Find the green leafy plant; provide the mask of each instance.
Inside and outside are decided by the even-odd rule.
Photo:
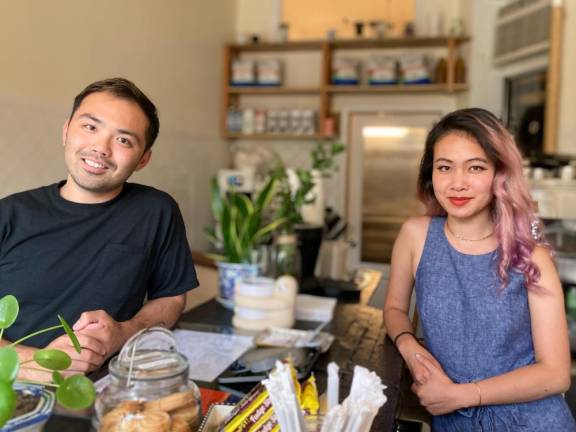
[[[76,351],[80,354],[81,348],[77,338],[69,325],[59,314],[58,316],[60,324],[37,331],[7,345],[0,348],[0,428],[11,418],[16,406],[17,395],[13,388],[20,368],[37,369],[37,368],[24,365],[33,362],[40,366],[42,371],[52,372],[52,383],[24,381],[28,383],[35,383],[56,388],[56,399],[63,406],[70,409],[82,409],[88,407],[94,402],[96,395],[95,389],[91,380],[82,375],[75,375],[64,378],[60,371],[66,370],[71,364],[71,358],[65,352],[55,349],[38,349],[31,360],[21,362],[17,352],[14,347],[28,339],[39,334],[58,329],[63,329],[71,340]],[[19,303],[13,295],[7,295],[0,299],[0,341],[5,329],[9,328],[17,319],[19,311]]]
[[[312,166],[312,170],[317,170],[321,173],[323,177],[330,177],[331,173],[339,168],[336,165],[335,157],[344,151],[345,145],[339,142],[325,141],[319,141],[311,152]]]
[[[303,205],[315,202],[315,196],[309,196],[314,186],[311,171],[303,169],[295,170],[299,185],[297,189],[293,191],[283,163],[274,170],[273,175],[278,178],[279,184],[276,196],[277,208],[276,213],[279,218],[284,218],[286,221],[281,228],[289,232],[293,231],[294,225],[302,223],[301,209]]]
[[[287,219],[283,227],[287,231],[293,231],[294,225],[303,223],[301,212],[302,207],[306,204],[314,203],[316,198],[311,193],[315,185],[312,173],[312,171],[318,171],[323,178],[329,178],[333,172],[338,169],[335,159],[336,156],[344,151],[345,147],[342,143],[327,141],[319,141],[311,151],[310,155],[311,161],[311,169],[296,169],[295,173],[298,179],[298,187],[294,190],[291,186],[285,167],[280,161],[277,167],[273,172],[273,176],[277,178],[279,182],[279,186],[277,190],[276,199],[277,217]]]
[[[222,250],[223,256],[215,256],[215,258],[231,263],[254,263],[253,255],[258,246],[264,244],[272,233],[286,222],[286,218],[280,217],[268,221],[267,211],[275,194],[278,183],[276,176],[272,175],[268,179],[262,189],[252,200],[245,195],[234,191],[223,194],[216,179],[212,180],[211,202],[213,215],[217,222],[216,226],[205,227],[205,233],[209,239],[218,249]]]

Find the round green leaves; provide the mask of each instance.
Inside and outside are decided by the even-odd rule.
[[[56,396],[59,403],[66,408],[75,410],[87,408],[93,403],[96,397],[96,392],[92,381],[83,375],[74,375],[67,378],[61,383],[56,392]]]
[[[17,299],[12,295],[7,295],[0,299],[0,329],[4,330],[5,329],[10,327],[15,321],[18,315],[19,311],[19,305]]]

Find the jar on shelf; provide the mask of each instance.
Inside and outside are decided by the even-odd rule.
[[[96,430],[111,432],[119,432],[137,430],[152,430],[157,431],[184,430],[186,424],[190,430],[196,430],[201,420],[200,390],[189,378],[189,368],[187,358],[176,351],[176,342],[172,333],[161,327],[155,327],[137,332],[124,346],[119,354],[109,362],[109,374],[103,388],[97,396],[93,421]]]

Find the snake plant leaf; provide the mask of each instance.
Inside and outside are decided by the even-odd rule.
[[[58,318],[64,330],[70,339],[77,353],[81,353],[81,347],[79,342],[71,327],[61,315],[58,315]]]
[[[219,242],[218,236],[217,238],[215,227],[211,226],[205,226],[204,229],[204,233],[208,239],[212,244],[217,245]]]
[[[223,198],[216,178],[213,178],[211,182],[211,205],[213,214],[216,220],[220,222],[224,206],[225,207]]]
[[[0,348],[0,381],[11,383],[15,380],[19,369],[19,360],[18,355],[15,349],[9,346]]]
[[[239,211],[238,217],[244,219],[254,213],[254,205],[246,195],[239,193],[232,193],[230,196],[231,205]]]
[[[12,295],[6,295],[0,299],[0,329],[5,329],[10,327],[15,321],[18,315],[19,311],[19,305],[17,299]]]
[[[11,418],[16,406],[16,393],[13,389],[11,383],[0,381],[0,427],[6,424],[9,419]]]
[[[75,410],[87,408],[94,402],[96,396],[96,392],[92,381],[83,375],[74,375],[64,379],[56,391],[56,396],[59,403],[66,408]]]
[[[220,228],[222,235],[222,245],[226,258],[228,262],[239,262],[235,260],[235,254],[231,239],[233,235],[230,231],[234,228],[231,219],[231,214],[230,207],[227,205],[223,207],[221,217],[220,224]]]
[[[287,218],[279,218],[262,228],[256,233],[255,238],[259,240],[266,236],[268,234],[274,231],[287,222]]]
[[[33,357],[35,362],[41,366],[47,369],[52,370],[64,370],[68,368],[71,364],[72,360],[68,354],[60,350],[56,349],[42,349],[35,352]]]
[[[64,380],[64,376],[59,372],[56,370],[55,369],[52,373],[52,379],[53,383],[57,385],[61,385],[62,384]]]
[[[274,196],[276,191],[275,191],[278,180],[275,176],[271,176],[268,180],[256,199],[256,203],[255,206],[260,210],[266,208],[270,203]]]

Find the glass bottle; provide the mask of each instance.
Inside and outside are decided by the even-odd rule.
[[[98,394],[95,405],[95,413],[93,424],[97,430],[105,430],[111,432],[120,432],[142,429],[153,423],[156,430],[169,430],[178,423],[186,422],[193,431],[199,426],[201,416],[200,393],[198,388],[189,378],[189,368],[187,358],[176,351],[176,342],[171,332],[161,327],[155,327],[137,332],[124,346],[119,355],[113,358],[109,364],[109,374],[103,388]]]
[[[466,80],[466,66],[463,58],[459,56],[456,60],[455,65],[454,79],[455,83],[465,84]]]
[[[447,62],[445,58],[440,58],[437,63],[434,71],[433,82],[436,83],[446,83],[447,79]]]

